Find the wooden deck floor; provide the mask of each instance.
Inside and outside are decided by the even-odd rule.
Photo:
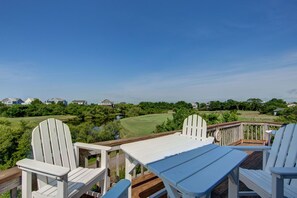
[[[133,179],[132,184],[132,197],[135,198],[144,198],[158,191],[163,188],[164,188],[164,186],[160,178],[151,173],[149,173],[139,177]],[[244,168],[255,169],[261,169],[262,167],[262,152],[249,152],[249,155],[247,159],[242,163],[240,167]],[[226,179],[213,190],[211,196],[215,198],[223,198],[228,197],[228,183],[227,179]],[[242,146],[263,145],[263,143],[261,142],[240,142],[241,147]],[[245,185],[241,183],[240,186],[240,190],[248,190],[245,186]]]

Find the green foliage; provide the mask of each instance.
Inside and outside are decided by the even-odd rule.
[[[169,110],[173,109],[176,106],[172,103],[162,102],[141,102],[140,104],[139,102],[139,107],[147,114],[152,114],[165,113]]]
[[[141,108],[137,106],[133,106],[127,110],[125,115],[128,117],[134,117],[136,116],[143,115],[143,112]]]
[[[10,197],[10,193],[8,190],[8,192],[1,194],[0,193],[0,198],[10,198],[11,196]],[[22,197],[21,190],[22,189],[18,189],[17,192],[17,198],[21,198]]]
[[[282,112],[282,114],[277,121],[284,123],[297,123],[297,106],[293,107],[287,108]]]
[[[30,146],[31,132],[32,126],[29,125],[29,123],[23,121],[19,123],[16,127],[12,127],[9,122],[3,122],[3,120],[0,124],[0,157],[1,155],[0,162],[0,169],[5,169],[14,166],[16,162],[17,161],[28,156],[30,153]]]
[[[167,121],[162,123],[161,125],[157,125],[155,130],[154,133],[156,133],[168,131],[178,130],[182,129],[184,119],[185,119],[190,115],[195,114],[195,113],[201,116],[206,121],[208,125],[221,123],[226,122],[236,121],[238,120],[237,111],[225,112],[222,114],[218,113],[214,113],[202,114],[193,110],[184,109],[180,109],[175,113],[173,115],[173,119],[167,119]]]
[[[237,111],[231,111],[229,112],[225,112],[222,114],[222,118],[221,122],[228,122],[237,121],[238,119]]]
[[[179,102],[175,103],[174,108],[177,109],[192,109],[192,105],[189,103],[184,102],[186,101],[177,101]]]
[[[272,99],[264,104],[261,109],[260,112],[264,114],[272,114],[275,109],[280,108],[286,108],[287,106],[286,102],[284,100],[280,99],[272,98],[274,99]]]
[[[111,140],[115,139],[118,134],[119,134],[120,126],[119,121],[113,121],[99,127],[94,124],[90,122],[85,122],[77,124],[74,124],[68,123],[71,133],[73,141],[74,142],[85,142],[90,143],[104,141]]]
[[[222,106],[223,106],[221,102],[219,101],[210,101],[209,106],[209,110],[211,111],[222,110]]]
[[[181,129],[183,124],[184,119],[195,112],[193,109],[189,110],[191,109],[180,108],[182,109],[178,109],[173,115],[173,119],[167,119],[167,121],[162,123],[161,125],[157,125],[155,130],[154,133],[157,133],[167,131],[171,131]]]

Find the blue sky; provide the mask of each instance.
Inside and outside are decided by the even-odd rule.
[[[197,1],[153,0],[117,1],[113,0],[103,1],[96,0],[80,1],[21,1],[1,0],[0,5],[0,99],[8,97],[36,97],[44,100],[54,97],[60,97],[68,100],[81,99],[96,103],[106,98],[116,102],[165,101],[173,102],[184,100],[188,102],[231,99],[244,100],[254,96],[266,100],[274,97],[297,102],[297,1],[265,0],[233,1]]]

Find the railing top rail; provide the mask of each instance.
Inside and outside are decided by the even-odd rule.
[[[260,125],[265,125],[263,124],[277,126],[280,126],[284,123],[278,122],[266,122],[252,121],[245,121],[241,123],[245,124],[249,124]]]
[[[20,175],[21,177],[21,170],[16,167],[14,167],[9,169],[8,169],[0,172],[0,184],[2,184],[6,182],[19,177]]]
[[[158,133],[152,134],[140,137],[128,138],[123,139],[106,141],[102,142],[97,142],[93,144],[96,144],[113,147],[119,146],[122,144],[130,143],[148,139],[150,139],[163,136],[172,134],[178,132],[180,132],[180,130],[175,130],[177,131],[173,131]],[[225,128],[237,126],[243,124],[249,124],[262,125],[266,124],[270,125],[281,126],[281,123],[273,122],[259,122],[239,121],[235,121],[233,122],[222,123],[218,124],[210,125],[206,128],[209,130],[217,128]]]
[[[234,126],[239,125],[243,122],[237,121],[233,121],[235,122],[230,122],[215,124],[207,126],[208,131],[209,130],[212,129],[220,127],[219,128]]]
[[[173,134],[179,131],[168,131],[170,132],[165,132],[152,134],[140,137],[127,138],[115,140],[106,141],[102,142],[97,142],[92,144],[97,144],[101,145],[108,146],[112,147],[121,145],[123,144],[135,142],[143,140],[150,139],[154,138],[168,135]]]

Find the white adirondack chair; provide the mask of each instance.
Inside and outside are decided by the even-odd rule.
[[[192,138],[202,141],[207,141],[211,143],[213,143],[214,139],[214,137],[207,137],[207,125],[205,120],[200,117],[199,115],[193,114],[195,115],[191,115],[186,118],[183,123],[183,128],[181,134],[182,136],[186,136]]]
[[[270,149],[269,153],[270,153],[267,161],[265,164],[265,156],[263,159],[263,170],[256,170],[240,169],[240,174],[239,178],[246,186],[262,197],[271,197],[275,198],[284,197],[297,197],[297,169],[296,165],[297,159],[297,124],[290,124],[280,128],[276,133],[274,141],[271,148],[266,146],[262,147],[249,147],[245,146],[241,147],[232,147],[238,149],[245,150],[264,151]],[[241,192],[240,195],[248,195],[252,193],[246,192]]]
[[[89,144],[79,143],[72,144],[70,131],[67,125],[58,120],[51,118],[40,123],[32,132],[32,141],[31,141],[33,152],[34,160],[28,159],[24,159],[17,162],[18,167],[22,170],[22,198],[39,197],[56,197],[60,198],[67,197],[79,197],[90,189],[96,183],[103,180],[103,186],[102,195],[106,192],[107,185],[106,181],[107,175],[107,151],[111,149],[110,147]],[[79,149],[83,149],[101,151],[101,167],[92,169],[86,168],[78,167]],[[37,174],[38,190],[32,192],[32,173]]]

